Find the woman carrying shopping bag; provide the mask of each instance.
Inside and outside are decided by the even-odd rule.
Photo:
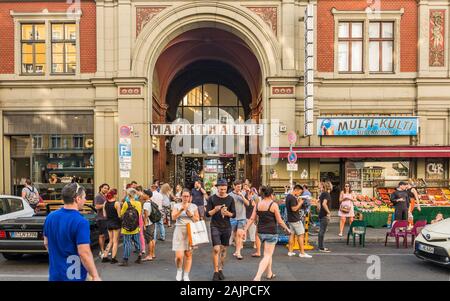
[[[172,216],[172,220],[176,220],[172,243],[172,250],[175,251],[175,261],[177,269],[176,280],[180,282],[183,278],[184,281],[189,281],[189,274],[192,264],[192,249],[189,243],[189,239],[187,227],[187,224],[199,221],[199,213],[196,205],[192,203],[192,198],[191,193],[188,189],[184,189],[181,196],[182,202],[174,205]],[[183,258],[184,260],[184,276],[183,273]]]

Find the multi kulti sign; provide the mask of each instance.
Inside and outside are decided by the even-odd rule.
[[[320,136],[416,136],[418,133],[419,122],[418,117],[319,117],[317,120],[317,135]]]

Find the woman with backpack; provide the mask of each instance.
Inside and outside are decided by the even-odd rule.
[[[121,210],[122,226],[121,234],[123,235],[123,242],[124,248],[123,261],[118,265],[123,266],[128,266],[128,260],[131,254],[133,243],[137,246],[138,250],[138,257],[136,263],[140,264],[142,259],[140,249],[141,251],[140,234],[139,217],[142,212],[142,207],[136,190],[132,188],[128,188],[126,192],[127,192],[124,203]]]
[[[338,235],[338,236],[342,237],[343,236],[343,232],[346,221],[348,217],[350,226],[355,216],[354,211],[353,201],[355,200],[355,197],[351,189],[350,183],[345,183],[344,189],[341,191],[339,200],[340,202],[340,207],[338,213],[339,218],[340,216],[340,231]]]
[[[199,214],[197,206],[192,203],[192,198],[190,190],[184,189],[182,193],[182,202],[175,204],[172,214],[172,219],[176,220],[172,244],[172,250],[175,251],[175,262],[177,270],[176,278],[177,282],[182,280],[189,281],[189,274],[192,264],[192,249],[190,245],[186,225],[191,222],[195,222],[199,221]],[[183,272],[183,258],[184,260],[184,275]]]
[[[25,186],[22,190],[22,198],[23,198],[28,202],[32,209],[36,212],[38,211],[38,207],[40,200],[40,196],[37,188],[35,188],[32,184],[32,183],[31,179],[27,178],[25,182]]]
[[[102,258],[102,262],[111,262],[112,265],[118,262],[116,258],[119,241],[120,232],[121,226],[121,221],[119,217],[121,212],[120,203],[116,201],[117,195],[117,189],[111,189],[106,196],[107,201],[104,204],[104,211],[107,218],[106,222],[109,236],[109,242],[103,254]],[[110,250],[112,250],[112,258],[109,260],[108,255]]]

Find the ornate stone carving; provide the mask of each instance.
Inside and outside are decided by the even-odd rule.
[[[137,7],[136,10],[136,37],[137,37],[147,23],[163,10],[167,7],[163,6],[155,6],[149,7],[145,6],[147,7]]]
[[[140,95],[141,93],[141,88],[139,87],[121,87],[119,90],[119,94],[122,95]]]
[[[445,65],[444,58],[445,58],[445,54],[444,50],[445,46],[445,10],[430,10],[429,30],[429,65],[432,67],[441,67]]]
[[[294,88],[292,87],[272,87],[272,94],[277,95],[275,94],[281,95],[285,95],[294,94]]]
[[[264,22],[271,28],[275,35],[277,35],[277,22],[278,18],[277,11],[277,7],[246,7],[255,13],[260,17],[261,17]]]

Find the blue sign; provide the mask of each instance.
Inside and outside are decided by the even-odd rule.
[[[288,162],[291,163],[295,163],[297,160],[297,156],[295,152],[291,151],[290,151],[288,155]]]
[[[317,120],[317,135],[320,136],[417,136],[419,123],[418,117],[331,117],[327,118],[319,117]]]
[[[132,153],[131,150],[131,144],[119,144],[119,157],[131,157]]]

